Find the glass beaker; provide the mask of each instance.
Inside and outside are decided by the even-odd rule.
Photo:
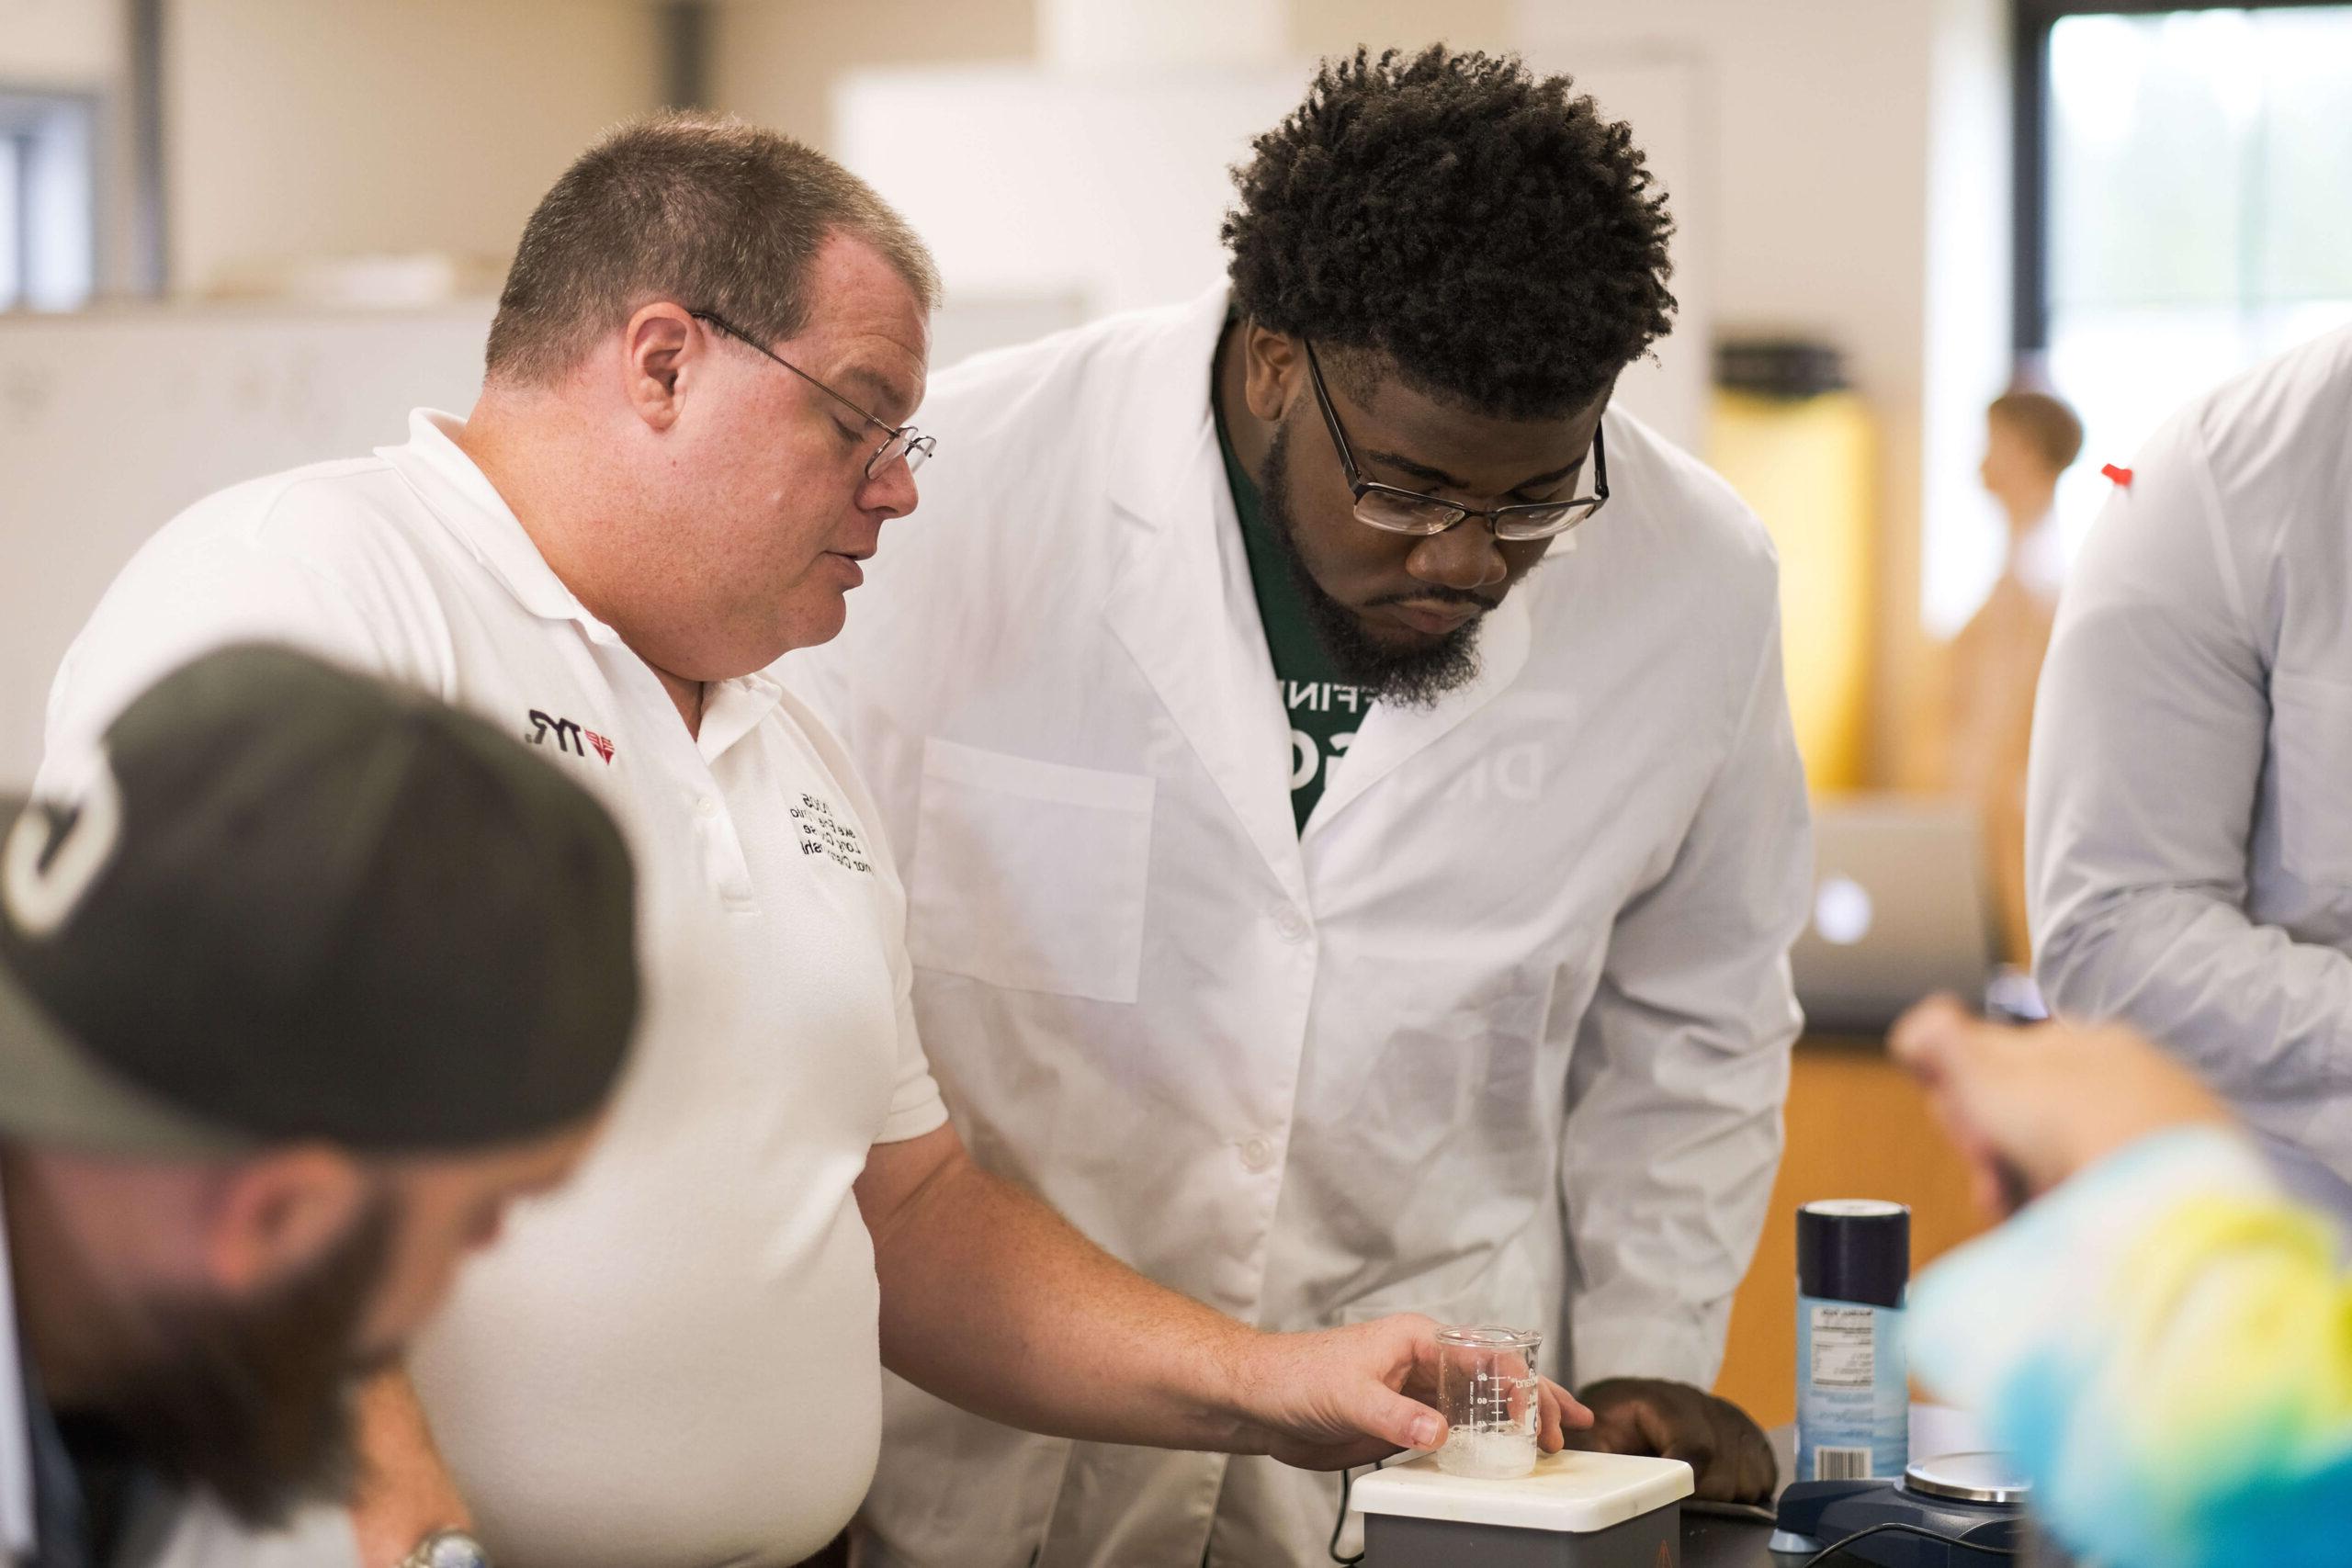
[[[1449,1474],[1507,1480],[1530,1473],[1537,1461],[1540,1411],[1538,1359],[1543,1337],[1537,1332],[1492,1326],[1448,1326],[1438,1331],[1440,1409],[1451,1427],[1449,1437],[1436,1456],[1439,1468]]]

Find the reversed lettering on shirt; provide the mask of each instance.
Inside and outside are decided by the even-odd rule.
[[[809,793],[801,793],[797,804],[789,808],[804,857],[822,854],[840,866],[855,873],[870,874],[873,868],[858,829],[839,818],[830,801]]]
[[[1523,804],[1537,802],[1543,796],[1548,774],[1547,753],[1544,746],[1530,742],[1495,747],[1465,764],[1447,787],[1443,797],[1449,802],[1481,806],[1492,801]]]
[[[1356,736],[1352,721],[1372,705],[1374,694],[1356,685],[1340,682],[1292,681],[1277,678],[1277,689],[1288,714],[1293,716],[1291,788],[1295,792],[1327,782],[1329,773]],[[1335,728],[1342,723],[1350,727],[1343,730]]]

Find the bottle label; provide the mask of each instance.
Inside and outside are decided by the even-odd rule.
[[[1907,1463],[1909,1397],[1902,1310],[1800,1296],[1798,1302],[1798,1447],[1795,1480],[1838,1480],[1899,1476]]]

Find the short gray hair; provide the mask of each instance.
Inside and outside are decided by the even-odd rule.
[[[839,231],[870,243],[913,289],[926,310],[936,307],[940,288],[935,264],[916,232],[868,185],[818,151],[732,117],[671,111],[631,121],[605,134],[566,171],[535,209],[525,229],[489,334],[485,366],[490,378],[543,386],[572,368],[597,338],[622,326],[644,303],[662,299],[715,313],[764,344],[797,335],[808,319],[809,267],[825,239]]]

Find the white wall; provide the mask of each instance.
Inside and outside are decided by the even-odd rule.
[[[603,128],[658,106],[664,63],[656,12],[650,0],[173,0],[165,17],[165,128],[172,278],[175,292],[203,294],[270,274],[280,261],[428,251],[479,260],[489,277],[499,276],[531,208],[560,172]]]
[[[950,302],[1074,299],[1079,319],[1190,299],[1225,276],[1226,257],[1218,226],[1234,196],[1228,167],[1248,156],[1250,140],[1296,107],[1313,64],[1296,58],[1277,63],[1111,69],[1011,65],[909,68],[857,73],[838,90],[833,151],[902,210],[938,254]],[[1675,334],[1620,383],[1622,402],[1686,446],[1703,445],[1710,320],[1707,197],[1696,175],[1700,143],[1695,77],[1672,59],[1589,59],[1582,80],[1609,112],[1631,119],[1680,218],[1675,288],[1683,305]]]
[[[1933,637],[1949,637],[1967,621],[1996,578],[2007,547],[2007,525],[1980,483],[1986,403],[2006,388],[2011,375],[2012,208],[2010,202],[2011,121],[2006,17],[1988,25],[1966,6],[1944,0],[1934,39],[1929,104],[1933,132],[1928,173],[1927,329],[1922,419],[1923,511],[1920,518],[1917,625]]]
[[[1710,108],[1713,295],[1719,330],[1785,330],[1838,344],[1881,430],[1882,631],[1875,708],[1875,774],[1893,781],[1908,772],[1910,717],[1900,699],[1918,687],[1930,655],[1920,623],[1923,520],[1972,524],[1968,446],[1981,434],[1981,403],[2000,390],[2007,340],[2005,68],[2000,0],[1517,0],[1514,26],[1532,53],[1555,65],[1652,49],[1695,61]]]
[[[830,150],[831,93],[838,78],[851,71],[922,63],[1030,61],[1038,51],[1037,0],[867,0],[846,6],[831,0],[717,0],[711,12],[712,59],[708,97],[713,107],[733,112]]]
[[[86,88],[110,84],[119,73],[126,51],[128,21],[124,0],[0,0],[0,86]]]

